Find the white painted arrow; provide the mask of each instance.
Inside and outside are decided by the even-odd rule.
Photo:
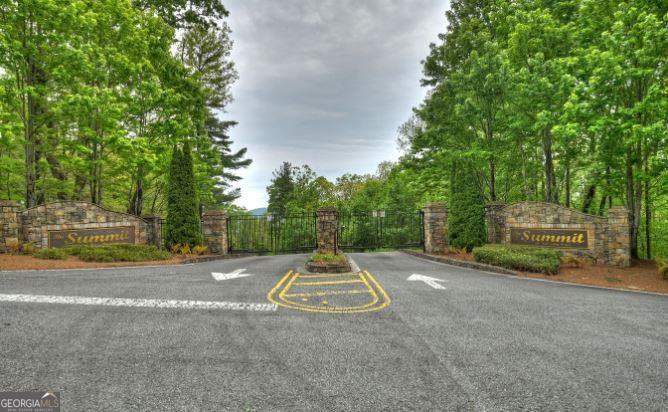
[[[436,278],[435,278],[417,274],[413,274],[406,279],[409,281],[421,281],[435,289],[446,289],[445,287],[438,283],[436,282],[446,282],[448,281]]]
[[[238,278],[248,277],[254,275],[247,273],[242,273],[247,269],[238,269],[230,273],[221,273],[213,272],[211,273],[213,277],[216,281],[227,280]]]

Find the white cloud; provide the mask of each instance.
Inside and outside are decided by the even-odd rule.
[[[231,133],[237,147],[248,146],[248,155],[255,160],[250,168],[241,172],[244,179],[240,184],[243,196],[237,203],[250,208],[266,206],[265,186],[269,183],[272,171],[284,160],[299,165],[307,163],[317,172],[331,179],[346,172],[372,173],[380,161],[397,159],[398,153],[395,146],[396,128],[411,115],[411,108],[419,104],[426,92],[418,86],[421,75],[420,61],[427,56],[429,43],[437,40],[437,33],[444,31],[447,2],[432,0],[367,0],[363,2],[351,0],[228,0],[225,5],[231,12],[229,23],[233,31],[234,47],[233,56],[241,77],[233,89],[235,100],[228,109],[228,117],[240,123]]]

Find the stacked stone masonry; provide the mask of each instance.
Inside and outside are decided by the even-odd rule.
[[[521,202],[512,204],[492,203],[487,206],[487,217],[488,239],[489,243],[511,243],[511,228],[544,229],[574,229],[587,230],[589,234],[589,243],[586,249],[578,250],[564,250],[565,253],[587,256],[614,265],[626,267],[630,262],[630,250],[628,216],[626,208],[614,208],[609,210],[607,218],[587,214],[555,204],[539,202]]]
[[[423,209],[424,239],[424,248],[426,253],[433,254],[445,254],[448,250],[448,231],[447,216],[448,212],[447,207],[444,203],[428,203]]]
[[[203,243],[208,249],[210,253],[221,255],[227,254],[228,248],[227,225],[227,219],[224,211],[206,211],[202,217]]]
[[[2,228],[0,243],[2,251],[7,251],[7,245],[16,244],[30,244],[35,248],[48,248],[48,232],[55,230],[91,229],[122,227],[133,227],[135,243],[160,245],[160,239],[159,220],[155,217],[148,220],[129,214],[110,211],[92,203],[77,201],[60,201],[45,204],[21,211],[18,205],[12,202],[5,201],[0,203],[0,224]]]
[[[321,208],[317,210],[317,239],[318,253],[337,253],[337,222],[338,216],[336,208]]]

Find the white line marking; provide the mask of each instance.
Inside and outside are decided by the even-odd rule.
[[[445,290],[446,288],[438,283],[436,282],[447,282],[444,280],[427,276],[417,274],[413,274],[407,278],[407,281],[421,281],[435,289],[440,289]]]
[[[97,297],[59,296],[37,295],[13,294],[0,294],[0,302],[42,303],[57,304],[88,305],[124,307],[155,308],[182,309],[211,309],[241,311],[268,312],[277,310],[277,305],[269,303],[251,303],[216,301],[178,300],[156,299],[103,298]]]
[[[351,258],[353,257],[348,256],[348,259],[351,266],[351,273],[357,273],[361,271],[359,267],[356,262]]]
[[[230,273],[224,273],[212,272],[211,274],[216,281],[227,280],[252,276],[254,275],[247,273],[243,273],[246,269],[244,268],[242,269],[238,269]]]

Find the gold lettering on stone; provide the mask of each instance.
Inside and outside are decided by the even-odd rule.
[[[60,247],[66,247],[72,245],[94,245],[120,243],[126,243],[135,244],[135,227],[111,227],[109,228],[82,229],[68,230],[56,230],[48,232],[49,247],[55,248]]]
[[[517,244],[568,249],[589,249],[589,231],[582,229],[567,229],[529,228],[511,228],[511,244]]]

